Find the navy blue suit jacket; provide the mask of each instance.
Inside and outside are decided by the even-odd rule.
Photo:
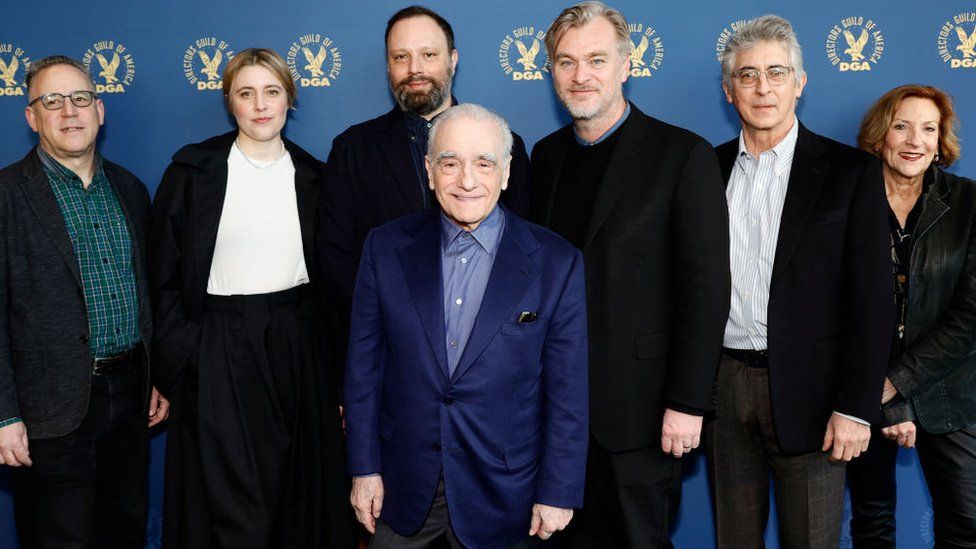
[[[400,535],[412,535],[422,526],[432,503],[438,479],[442,472],[452,525],[460,541],[467,547],[505,547],[527,536],[534,502],[567,508],[582,506],[587,440],[587,347],[585,291],[581,253],[553,232],[527,222],[506,210],[506,224],[472,334],[452,377],[446,361],[439,211],[434,210],[401,218],[372,231],[366,239],[355,290],[345,386],[349,474],[382,473],[385,495],[381,519]],[[534,322],[517,322],[523,311],[537,313]]]

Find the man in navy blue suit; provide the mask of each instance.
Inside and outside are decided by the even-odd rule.
[[[479,106],[468,103],[448,110],[433,123],[425,164],[439,209],[404,217],[372,231],[366,239],[355,290],[345,386],[349,473],[354,477],[351,500],[358,519],[374,536],[370,547],[426,547],[444,535],[451,547],[496,548],[527,542],[533,535],[545,540],[570,522],[574,508],[582,504],[588,431],[586,306],[581,253],[555,233],[527,222],[497,202],[510,176],[512,136],[505,120]]]

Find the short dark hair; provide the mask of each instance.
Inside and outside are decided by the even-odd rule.
[[[85,75],[94,91],[95,85],[90,73],[85,65],[81,62],[73,58],[63,55],[52,55],[30,63],[25,72],[25,78],[24,83],[28,91],[28,97],[29,97],[32,84],[40,72],[47,68],[58,65],[65,65],[73,67],[77,69]]]
[[[415,17],[426,16],[434,20],[444,33],[446,38],[449,53],[455,50],[455,45],[454,34],[451,25],[441,16],[432,10],[426,7],[418,5],[411,5],[396,12],[388,21],[385,32],[384,42],[388,43],[389,36],[394,25],[398,22],[402,20]]]

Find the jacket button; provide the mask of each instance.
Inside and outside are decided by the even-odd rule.
[[[449,406],[453,404],[453,398],[449,396],[445,396],[442,401],[444,405],[448,405]]]
[[[441,450],[441,445],[438,443],[434,443],[432,446],[432,450],[435,452],[440,452]]]
[[[84,334],[79,337],[79,341],[84,344],[87,344],[89,340],[89,338],[88,336]]]

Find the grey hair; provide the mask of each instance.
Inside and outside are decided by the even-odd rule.
[[[27,88],[29,98],[32,85],[41,71],[50,67],[58,65],[65,65],[73,67],[77,69],[84,74],[88,81],[92,90],[95,90],[95,84],[89,71],[83,63],[70,57],[62,55],[52,55],[32,62],[26,70],[24,82]]]
[[[429,131],[428,146],[428,158],[433,152],[433,148],[440,126],[448,121],[465,119],[466,120],[489,121],[494,122],[498,127],[502,143],[502,151],[504,159],[510,159],[513,142],[513,136],[509,125],[505,119],[486,108],[474,103],[466,103],[451,107],[434,118],[432,125]]]
[[[555,63],[555,47],[563,37],[570,29],[583,27],[599,17],[604,17],[612,26],[616,37],[618,52],[624,60],[628,59],[632,52],[633,45],[630,39],[629,25],[621,12],[599,1],[589,0],[564,9],[556,18],[550,26],[546,33],[545,42],[549,59]]]
[[[731,74],[734,68],[736,53],[749,50],[763,42],[776,42],[782,45],[788,52],[794,75],[795,83],[804,73],[803,66],[802,51],[793,27],[789,21],[777,15],[767,14],[741,24],[736,31],[727,42],[721,56],[723,82],[727,87],[731,87]]]

